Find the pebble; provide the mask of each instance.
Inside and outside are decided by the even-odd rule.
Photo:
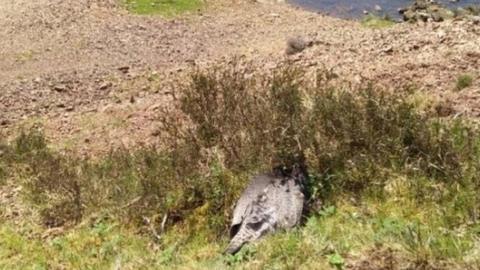
[[[382,51],[383,52],[387,54],[390,54],[394,52],[392,51],[394,51],[392,46],[390,46],[383,48]]]
[[[127,74],[129,72],[130,68],[129,66],[122,66],[118,68],[118,70],[125,74]]]
[[[112,85],[112,83],[110,82],[105,82],[103,83],[99,86],[100,91],[101,90],[105,90],[111,87]]]
[[[65,92],[67,90],[67,86],[64,84],[58,84],[54,86],[54,90],[58,92]]]
[[[472,16],[471,19],[473,24],[478,25],[480,24],[480,16]]]
[[[7,119],[3,119],[1,120],[0,121],[0,126],[5,126],[9,124],[10,123]]]

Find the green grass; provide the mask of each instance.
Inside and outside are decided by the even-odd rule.
[[[382,17],[374,15],[367,15],[362,19],[361,23],[364,27],[373,28],[385,28],[390,27],[396,24],[396,22],[391,19],[387,17]]]
[[[146,235],[140,235],[132,228],[125,227],[111,220],[93,219],[60,235],[46,238],[32,233],[42,229],[34,225],[25,225],[22,229],[7,222],[0,226],[0,269],[111,269],[117,266],[121,269],[225,269],[229,267],[233,269],[341,269],[347,263],[352,263],[369,256],[372,250],[391,250],[395,255],[393,265],[397,267],[425,262],[441,269],[474,269],[480,265],[480,257],[475,256],[475,247],[480,245],[478,237],[480,230],[479,224],[456,228],[449,228],[444,217],[435,214],[439,209],[434,205],[416,205],[407,198],[395,196],[386,201],[366,200],[361,207],[345,201],[333,206],[308,219],[304,227],[288,232],[281,232],[271,235],[256,243],[247,246],[234,256],[223,256],[221,253],[226,244],[226,239],[211,240],[201,232],[194,236],[186,236],[179,227],[162,235],[160,241],[154,241]]]
[[[17,62],[24,63],[29,61],[33,59],[36,53],[34,51],[30,50],[26,50],[22,52],[17,54],[16,57]]]
[[[149,246],[149,240],[123,228],[114,223],[95,223],[58,236],[44,239],[37,237],[27,236],[23,233],[17,231],[14,226],[6,224],[0,225],[0,269],[114,269],[117,265],[122,269],[158,269],[164,257],[162,251],[152,252]]]
[[[126,0],[127,9],[134,13],[146,15],[151,15],[156,14],[168,17],[174,16],[180,14],[187,12],[195,11],[202,7],[202,3],[201,0]]]
[[[458,76],[455,89],[458,91],[460,91],[466,88],[471,86],[473,82],[473,78],[471,75],[467,74],[463,74],[463,75]]]

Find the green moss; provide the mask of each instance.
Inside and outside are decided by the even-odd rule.
[[[177,15],[185,12],[189,12],[197,10],[202,7],[202,2],[199,0],[127,0],[125,1],[127,9],[134,13],[148,15],[156,14],[169,17]]]

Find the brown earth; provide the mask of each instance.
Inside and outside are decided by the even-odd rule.
[[[345,81],[356,84],[372,81],[384,88],[398,89],[413,86],[434,97],[452,104],[453,110],[446,113],[461,113],[476,117],[480,115],[480,28],[479,22],[466,20],[437,23],[400,24],[384,29],[365,28],[358,22],[338,19],[284,5],[272,5],[253,3],[217,1],[215,5],[207,4],[204,10],[181,18],[165,19],[155,16],[146,17],[129,14],[113,0],[20,0],[18,1],[0,1],[0,136],[12,137],[22,128],[40,124],[58,148],[77,148],[86,153],[102,151],[118,145],[133,145],[154,142],[158,133],[156,119],[161,108],[168,105],[173,88],[170,82],[184,76],[192,66],[204,66],[238,56],[252,61],[263,70],[275,68],[279,63],[287,60],[309,68],[330,68]],[[290,55],[285,54],[288,39],[298,36],[314,41],[314,45],[298,54]],[[459,92],[454,91],[456,78],[462,74],[471,74],[474,78],[473,85]]]

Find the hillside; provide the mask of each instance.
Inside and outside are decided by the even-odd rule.
[[[9,130],[25,122],[25,118],[46,123],[47,134],[58,141],[69,141],[83,145],[85,139],[99,143],[98,147],[107,147],[110,142],[125,138],[124,134],[139,133],[134,136],[148,142],[154,126],[151,121],[152,109],[162,106],[169,90],[152,84],[147,78],[154,76],[156,85],[181,76],[194,63],[201,66],[237,56],[242,56],[257,63],[263,69],[273,69],[279,62],[290,60],[307,67],[332,69],[341,79],[357,84],[367,81],[373,81],[388,88],[410,85],[449,101],[457,112],[477,116],[479,79],[468,90],[457,93],[453,90],[458,77],[465,74],[478,75],[480,45],[478,39],[480,25],[467,21],[450,22],[423,25],[413,24],[402,24],[384,29],[365,28],[359,23],[327,17],[281,5],[239,4],[228,7],[218,7],[181,19],[166,20],[161,18],[131,15],[117,6],[103,1],[26,1],[22,4],[16,0],[15,4],[2,4],[0,23],[3,38],[0,42],[2,57],[0,64],[2,122],[6,123]],[[295,35],[316,41],[315,45],[297,56],[285,56],[286,41]],[[85,118],[105,119],[95,124],[95,129],[88,128],[90,134],[84,134],[81,122],[89,122]],[[102,128],[119,117],[124,126],[121,130],[109,129],[108,135]],[[129,68],[127,73],[119,71],[122,67]],[[129,102],[132,96],[136,99],[134,105]]]

